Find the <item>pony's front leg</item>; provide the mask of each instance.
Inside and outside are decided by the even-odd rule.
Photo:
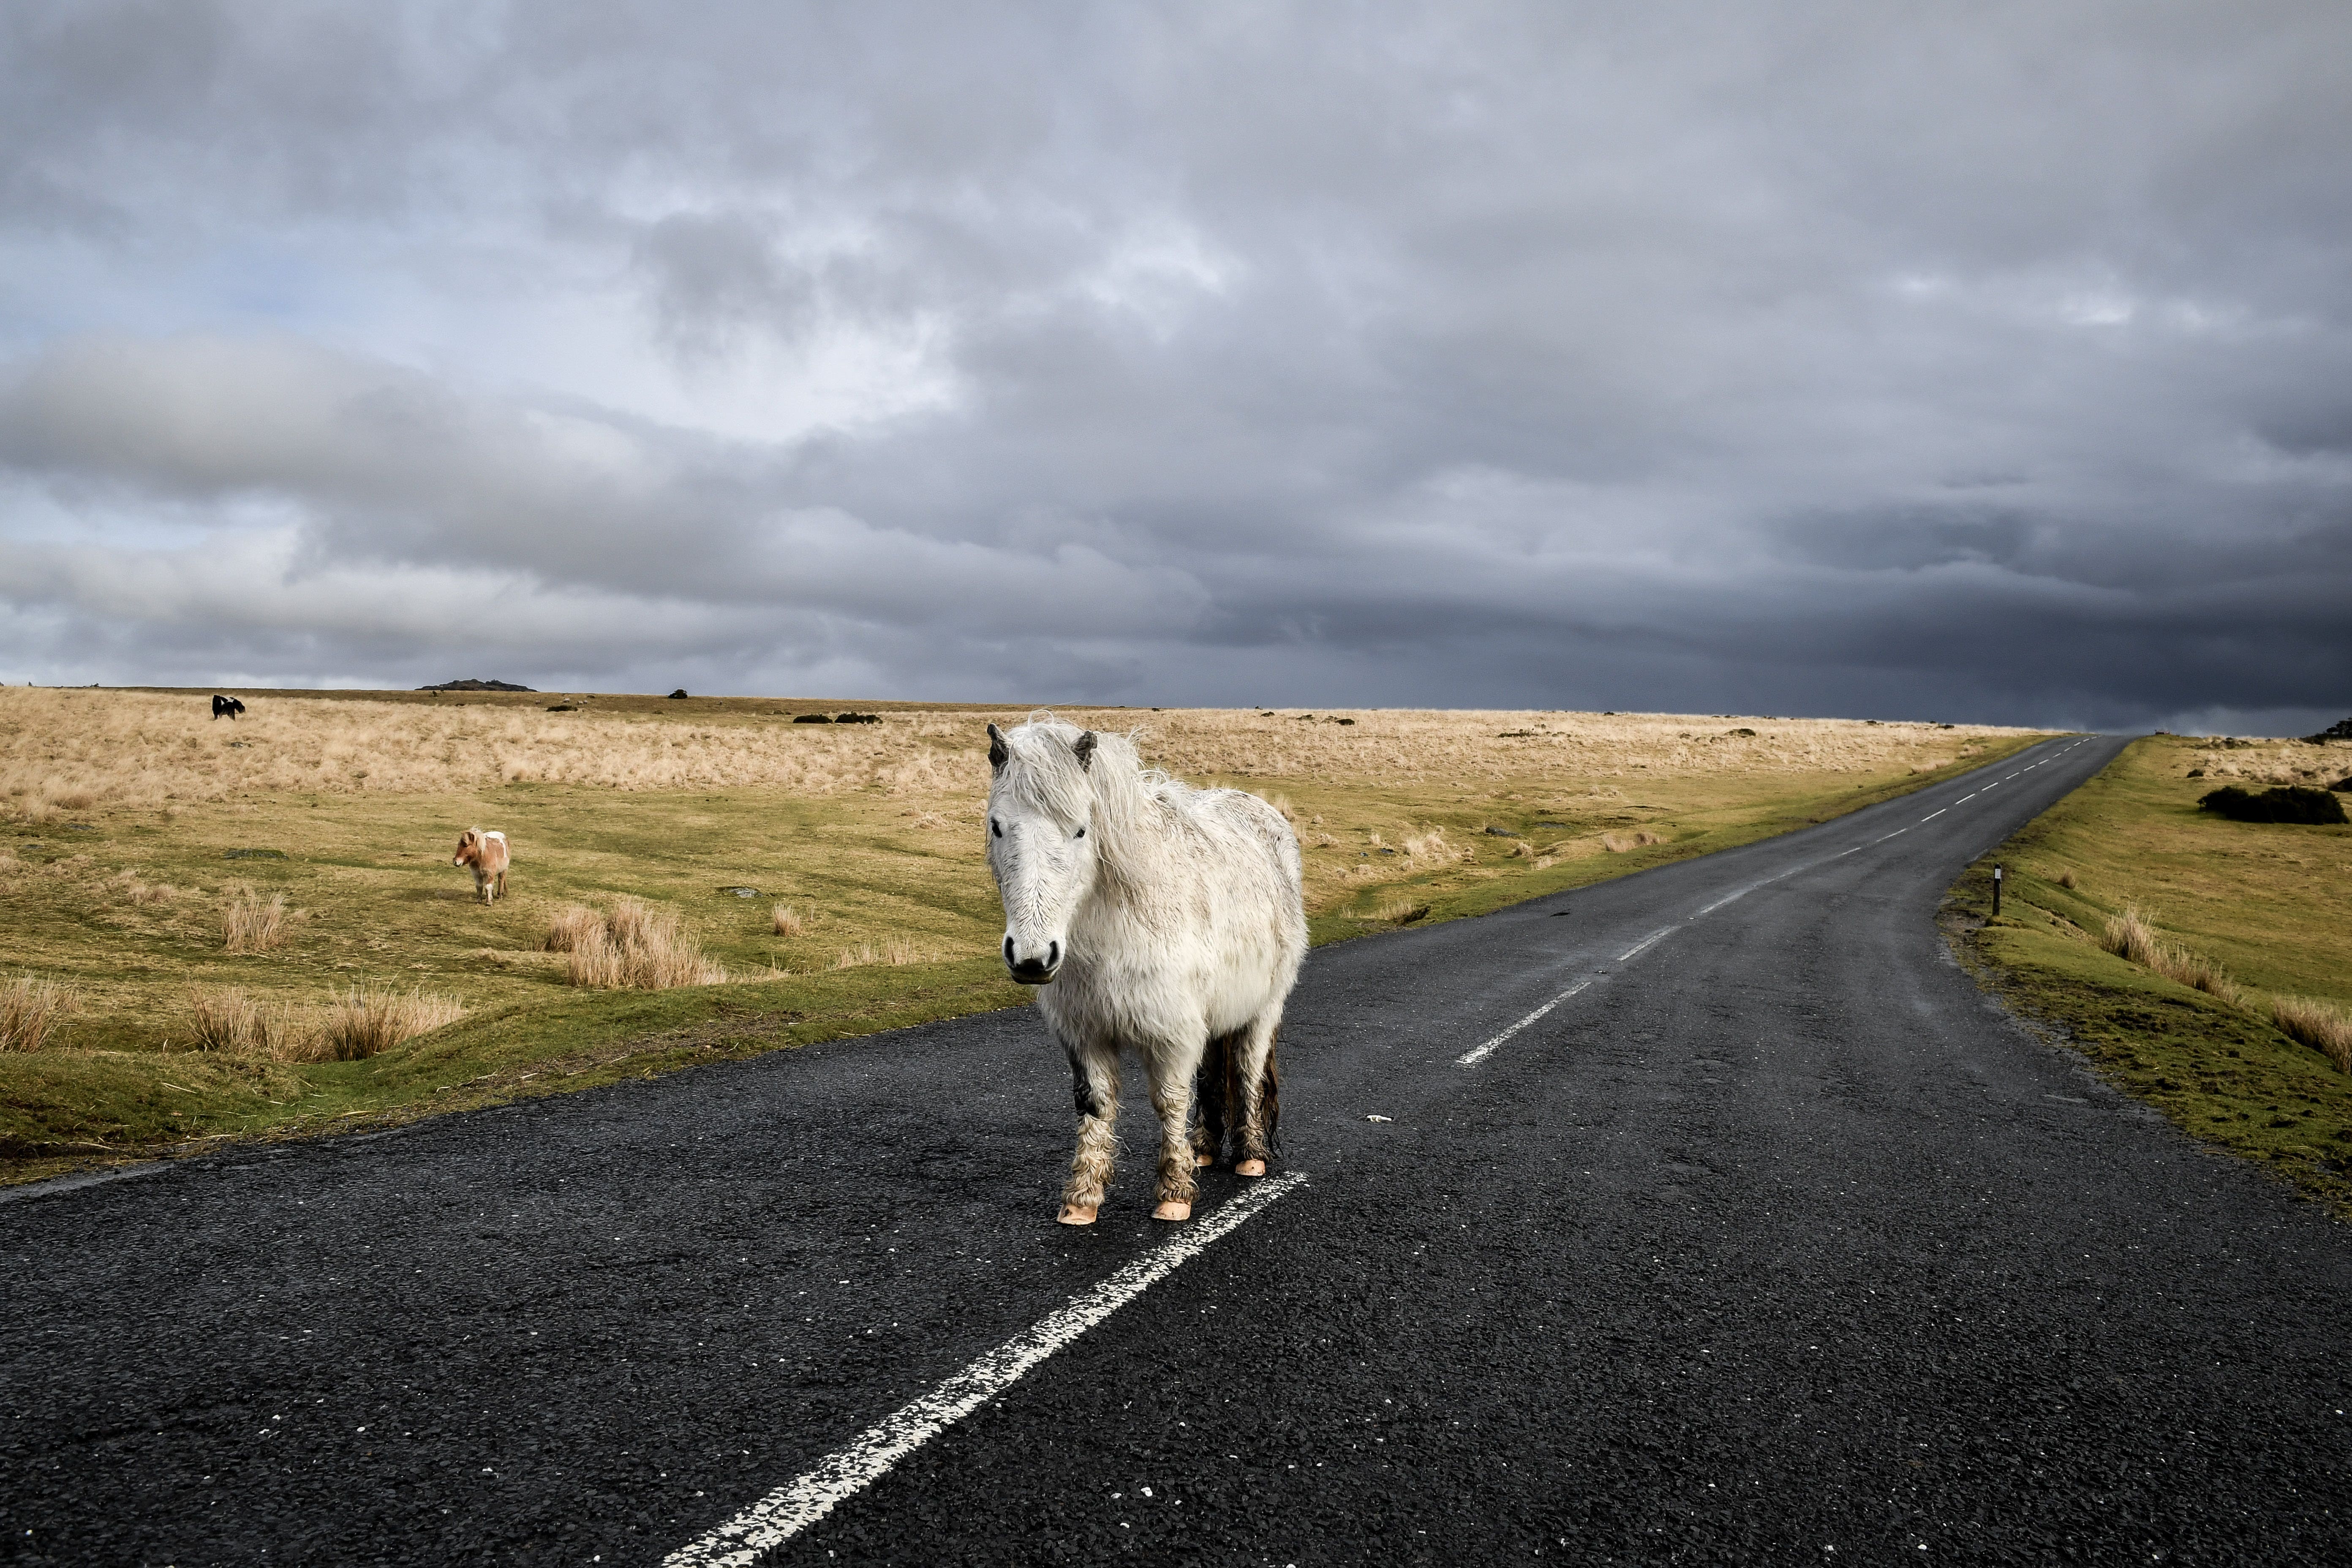
[[[1194,1175],[1196,1162],[1192,1118],[1194,1079],[1200,1066],[1200,1047],[1181,1054],[1163,1048],[1148,1052],[1147,1064],[1153,1106],[1160,1123],[1161,1137],[1158,1170],[1155,1219],[1175,1222],[1189,1220],[1197,1192]]]
[[[1078,1226],[1095,1223],[1113,1169],[1119,1078],[1117,1053],[1072,1046],[1069,1049],[1077,1125],[1076,1144],[1058,1219],[1062,1224]]]

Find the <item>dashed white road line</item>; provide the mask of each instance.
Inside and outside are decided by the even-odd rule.
[[[1564,1002],[1592,985],[1591,976],[1580,980],[1488,1039],[1455,1058],[1457,1066],[1471,1068],[1479,1065],[1517,1035],[1540,1020]],[[1708,915],[1760,887],[1886,841],[1909,830],[1906,827],[1839,853],[1801,865],[1732,891],[1685,918],[1680,924],[1686,924]],[[1650,933],[1616,959],[1616,963],[1626,963],[1670,933],[1678,926],[1668,926]],[[1963,804],[2001,781],[1992,781],[1955,804]],[[1921,822],[1932,821],[1952,808],[1948,805],[1927,815]]]
[[[1457,1065],[1467,1068],[1477,1065],[1514,1036],[1539,1020],[1562,1003],[1590,986],[1592,981],[1588,977],[1580,981],[1488,1040],[1457,1058]]]
[[[1674,927],[1670,926],[1659,930],[1644,937],[1627,952],[1620,955],[1616,961],[1621,963],[1628,962],[1673,931]]]
[[[663,1568],[748,1568],[760,1557],[815,1522],[880,1477],[944,1428],[995,1396],[1030,1370],[1281,1196],[1305,1184],[1307,1173],[1292,1172],[1251,1185],[1230,1202],[1013,1338],[982,1355],[927,1394],[906,1405],[792,1482],[665,1560]]]

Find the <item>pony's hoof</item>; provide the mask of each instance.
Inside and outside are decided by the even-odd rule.
[[[1065,1205],[1058,1216],[1059,1223],[1070,1226],[1087,1226],[1096,1223],[1098,1212],[1098,1206],[1083,1206],[1073,1205]]]
[[[1192,1214],[1192,1205],[1187,1201],[1167,1200],[1158,1204],[1152,1215],[1157,1221],[1180,1222],[1189,1220]]]
[[[1196,1152],[1194,1155],[1195,1169],[1210,1167],[1214,1162],[1213,1157],[1210,1153]]]
[[[1236,1175],[1245,1177],[1263,1177],[1266,1171],[1265,1162],[1261,1159],[1245,1159],[1236,1163],[1234,1170]]]

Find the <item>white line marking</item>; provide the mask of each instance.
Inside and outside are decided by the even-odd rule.
[[[1980,792],[1972,792],[1970,795],[1962,797],[1960,801],[1954,804],[1964,804],[1969,800],[1975,798],[1977,793],[1981,793]]]
[[[1000,1394],[1027,1372],[1271,1203],[1307,1182],[1306,1172],[1293,1172],[1252,1185],[1222,1207],[994,1350],[990,1351],[931,1391],[903,1406],[791,1483],[664,1560],[664,1568],[748,1568],[761,1556],[823,1518],[838,1505],[877,1480],[941,1430]]]
[[[1561,1003],[1591,985],[1589,977],[1570,987],[1491,1038],[1456,1058],[1457,1065],[1466,1068],[1477,1066],[1512,1037],[1548,1015]],[[1757,889],[1884,842],[1909,830],[1906,826],[1864,845],[1857,845],[1836,855],[1803,864],[1732,891],[1685,918],[1685,924],[1712,913]],[[1615,961],[1620,963],[1628,963],[1676,928],[1670,926],[1650,933]],[[1948,805],[1919,820],[1930,821],[1950,810]],[[1954,804],[1962,804],[1976,797],[1973,794]]]
[[[1542,1018],[1561,1003],[1590,986],[1592,980],[1587,976],[1490,1039],[1457,1058],[1457,1065],[1466,1068],[1477,1065],[1514,1036]]]
[[[1670,926],[1659,930],[1643,938],[1616,961],[1621,963],[1628,962],[1665,936],[1672,933],[1674,927]]]

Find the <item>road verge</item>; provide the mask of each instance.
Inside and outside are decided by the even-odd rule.
[[[1947,895],[1940,921],[1952,951],[1978,982],[2044,1037],[2081,1055],[2109,1085],[2149,1105],[2201,1143],[2257,1163],[2352,1219],[2352,1081],[2319,1050],[2287,1037],[2271,1020],[2271,1001],[2279,994],[2352,1004],[2352,908],[2347,908],[2340,863],[2352,858],[2352,828],[2224,822],[2195,808],[2203,783],[2188,775],[2202,742],[2161,734],[2135,742],[2097,775],[1969,868]],[[2107,950],[2107,928],[2135,912],[2175,951],[2202,961],[2222,993],[2195,988]],[[1992,916],[1993,868],[2004,868],[2001,914]]]

